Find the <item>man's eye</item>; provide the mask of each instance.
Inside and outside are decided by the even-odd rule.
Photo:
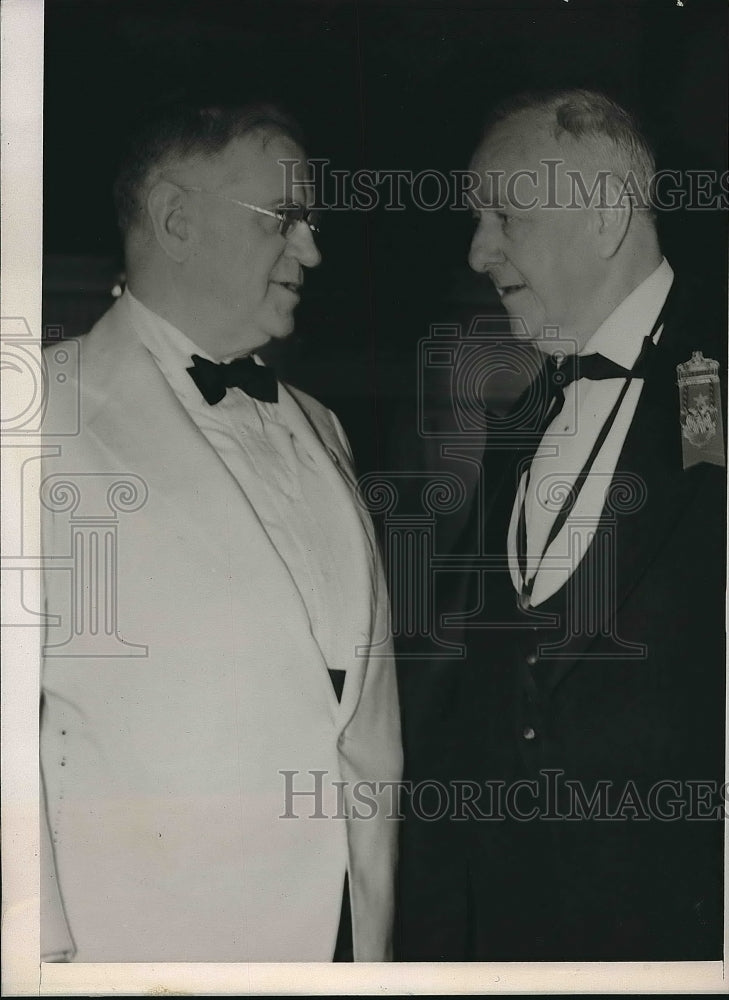
[[[495,219],[502,228],[508,227],[514,220],[514,216],[506,212],[491,209],[489,214]],[[478,225],[482,218],[482,213],[474,211],[471,214],[471,218],[474,224]]]
[[[276,209],[277,218],[288,228],[298,221],[303,218],[304,212],[304,207],[297,203],[290,203]]]
[[[512,229],[517,218],[512,213],[500,212],[496,214],[503,230]]]

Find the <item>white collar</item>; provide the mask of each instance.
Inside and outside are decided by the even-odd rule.
[[[159,361],[164,359],[177,365],[183,362],[188,365],[192,354],[196,354],[205,359],[218,364],[218,360],[196,344],[184,333],[163,317],[152,310],[133,295],[127,286],[122,296],[131,312],[132,321],[143,343]],[[221,360],[227,362],[243,355],[241,351],[237,351]],[[263,364],[256,354],[251,354],[256,364]]]
[[[599,353],[627,369],[631,369],[639,357],[643,342],[655,323],[673,282],[674,274],[669,262],[664,257],[659,266],[619,304],[590,338],[581,354]]]
[[[158,361],[170,365],[173,369],[178,367],[183,368],[189,367],[192,353],[211,361],[215,361],[204,349],[200,348],[185,334],[161,316],[139,301],[127,287],[123,296],[126,301],[131,314],[132,321],[142,342]]]

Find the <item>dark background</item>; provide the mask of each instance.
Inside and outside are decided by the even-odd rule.
[[[659,168],[726,170],[727,36],[725,4],[669,0],[627,3],[556,0],[509,3],[319,3],[80,0],[46,0],[45,73],[44,324],[78,335],[111,303],[111,288],[119,279],[122,265],[110,194],[116,160],[126,135],[148,103],[179,86],[228,99],[258,97],[279,99],[303,124],[310,156],[329,158],[337,169],[466,169],[488,106],[505,93],[529,87],[576,85],[603,90],[638,113],[657,149]],[[499,311],[488,280],[470,273],[465,262],[471,231],[468,212],[416,210],[409,202],[406,211],[329,212],[320,242],[324,263],[308,276],[295,334],[274,360],[285,377],[319,397],[339,413],[351,438],[360,470],[410,463],[415,468],[428,464],[428,448],[416,434],[417,345],[433,323],[466,323],[479,312]],[[665,250],[674,266],[719,286],[726,280],[725,218],[716,212],[679,211],[660,220]],[[507,383],[484,387],[499,401],[507,400],[517,387]],[[450,406],[447,390],[434,411]]]

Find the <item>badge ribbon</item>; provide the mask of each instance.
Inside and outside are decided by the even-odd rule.
[[[677,366],[680,412],[680,420],[684,470],[701,462],[725,466],[720,387],[718,373],[719,365],[717,361],[704,357],[701,351],[693,351],[690,360]]]

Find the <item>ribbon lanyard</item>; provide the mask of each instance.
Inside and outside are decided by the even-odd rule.
[[[650,332],[645,339],[639,356],[595,442],[586,462],[575,481],[553,523],[535,571],[529,581],[526,580],[527,568],[527,536],[525,510],[526,498],[530,480],[531,464],[527,470],[523,497],[518,517],[516,545],[521,587],[518,597],[518,604],[524,610],[528,609],[536,577],[549,548],[563,527],[576,504],[586,480],[602,447],[613,426],[634,377],[642,377],[656,343],[655,339],[662,328],[668,299],[664,303]]]
[[[575,481],[552,524],[547,540],[534,573],[527,584],[526,578],[527,568],[527,547],[525,505],[530,480],[531,466],[527,471],[523,499],[520,507],[517,531],[517,554],[520,573],[521,587],[518,600],[521,608],[525,610],[528,608],[536,576],[540,569],[547,551],[563,527],[576,504],[586,480],[603,445],[613,426],[626,395],[633,380],[632,376],[626,380],[615,403],[596,440],[584,466]]]

